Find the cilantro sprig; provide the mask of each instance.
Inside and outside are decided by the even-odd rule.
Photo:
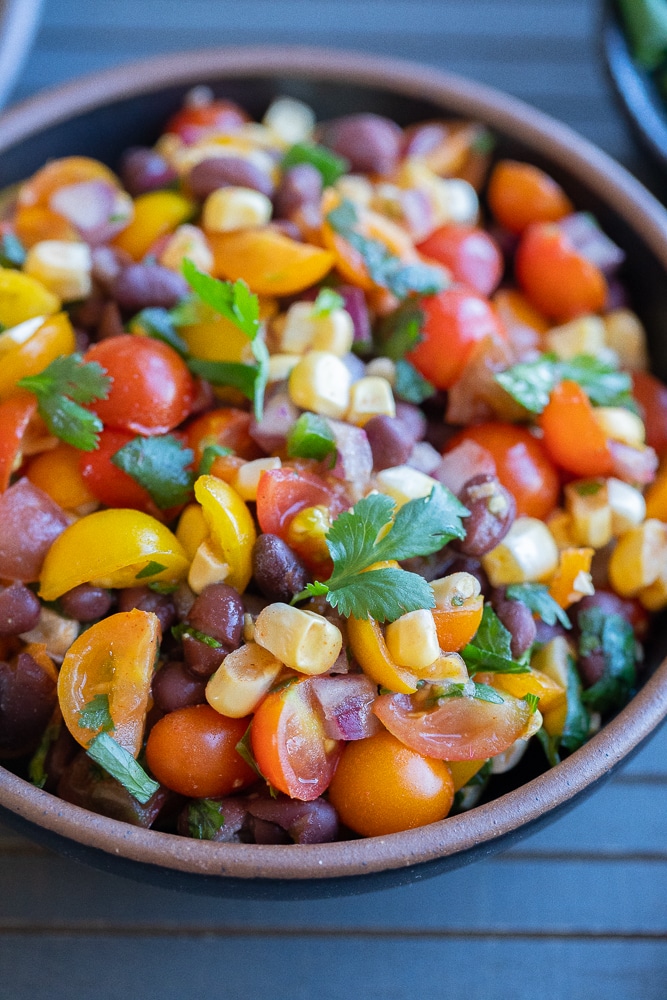
[[[605,406],[621,406],[632,409],[636,408],[631,393],[631,379],[629,374],[618,370],[610,363],[590,355],[580,355],[570,360],[560,360],[553,354],[545,354],[534,361],[521,363],[495,375],[495,379],[515,401],[532,413],[540,414],[548,404],[551,391],[563,380],[573,381],[580,385],[594,405]]]
[[[82,405],[107,398],[112,381],[98,362],[84,362],[80,353],[57,357],[39,374],[24,377],[16,383],[36,396],[39,412],[51,433],[63,441],[83,451],[91,451],[97,448],[100,434],[103,428],[101,420]]]
[[[192,450],[183,446],[173,435],[166,434],[145,438],[137,436],[111,456],[111,463],[129,475],[147,491],[157,506],[163,510],[178,506],[188,501],[194,480],[192,469],[194,454]]]
[[[605,614],[598,608],[592,608],[579,612],[578,623],[580,630],[579,653],[582,657],[601,650],[605,669],[599,680],[583,692],[582,697],[584,704],[594,711],[606,712],[623,706],[629,698],[636,679],[636,646],[633,627],[619,614]]]
[[[203,840],[214,840],[216,835],[225,823],[224,815],[220,811],[221,802],[209,798],[192,801],[188,806],[187,815],[188,831],[191,838]]]
[[[472,642],[468,644],[460,651],[471,675],[477,672],[524,673],[528,671],[528,667],[512,658],[511,649],[511,635],[490,606],[485,604],[481,622]]]
[[[509,599],[518,601],[526,605],[533,613],[538,615],[547,625],[553,626],[557,622],[567,629],[573,627],[567,614],[550,595],[547,587],[542,584],[531,583],[529,584],[516,584],[508,586],[506,590],[506,595]]]
[[[146,804],[159,789],[160,785],[148,776],[141,766],[127,750],[113,739],[107,732],[102,731],[92,740],[87,749],[86,754],[112,777],[116,779],[139,803]]]
[[[281,166],[283,170],[301,164],[308,164],[316,168],[321,175],[323,186],[331,186],[351,168],[349,162],[326,147],[311,142],[301,142],[295,144],[288,149],[283,158]]]
[[[434,607],[433,592],[427,581],[417,574],[393,567],[369,569],[375,563],[393,560],[398,561],[434,553],[454,538],[464,538],[465,532],[461,519],[470,512],[445,488],[439,485],[434,487],[429,496],[409,501],[397,509],[394,499],[384,494],[374,494],[360,500],[351,511],[344,512],[337,517],[326,536],[326,543],[335,568],[327,583],[316,581],[295,597],[294,603],[309,596],[324,595],[328,603],[344,615],[363,619],[371,617],[380,622],[392,621],[409,611]]]

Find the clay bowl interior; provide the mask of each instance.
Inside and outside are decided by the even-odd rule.
[[[239,50],[214,50],[163,57],[95,75],[40,96],[7,113],[0,121],[0,188],[27,177],[47,159],[76,153],[96,156],[116,168],[123,148],[155,141],[167,117],[179,107],[191,85],[207,82],[218,96],[232,97],[259,117],[275,95],[287,94],[310,102],[320,118],[364,109],[388,115],[402,124],[442,116],[469,117],[488,123],[498,139],[498,154],[524,157],[547,168],[564,186],[579,208],[594,211],[604,229],[628,252],[626,277],[635,305],[650,332],[654,369],[667,376],[667,346],[661,332],[667,312],[667,213],[625,170],[570,130],[516,100],[463,79],[404,62],[322,50],[262,48]],[[0,767],[0,819],[55,850],[119,874],[197,892],[259,898],[301,898],[364,892],[432,876],[489,854],[550,819],[588,791],[634,751],[667,714],[667,665],[659,621],[648,649],[648,661],[637,696],[596,737],[559,766],[544,773],[539,749],[494,786],[495,798],[467,813],[419,829],[385,837],[315,846],[271,846],[202,842],[137,828],[89,812],[47,794]]]

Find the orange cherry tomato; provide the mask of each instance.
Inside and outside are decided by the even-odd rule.
[[[581,477],[610,476],[613,471],[613,459],[607,438],[595,419],[593,408],[583,389],[576,383],[564,380],[552,390],[549,401],[539,419],[539,424],[543,432],[543,446],[553,462],[569,472]]]
[[[105,429],[100,435],[98,448],[89,452],[79,452],[79,470],[84,483],[94,498],[109,507],[131,508],[155,515],[155,506],[149,494],[136,480],[114,464],[111,459],[120,449],[134,439],[135,435],[127,432]]]
[[[98,362],[113,379],[107,399],[97,401],[92,408],[107,426],[146,435],[162,434],[172,430],[189,415],[195,396],[195,383],[186,365],[177,353],[165,343],[145,337],[125,334],[95,343],[86,353],[85,360]]]
[[[460,378],[476,344],[488,337],[504,339],[505,335],[501,322],[489,302],[478,294],[461,287],[451,287],[433,296],[423,298],[419,305],[425,317],[421,340],[407,357],[423,376],[439,389],[448,389]]]
[[[85,454],[72,446],[61,442],[56,448],[41,452],[32,459],[27,467],[26,474],[32,483],[44,491],[63,509],[73,511],[86,504],[94,503],[97,499],[86,483],[80,471],[80,457]]]
[[[26,248],[30,248],[42,240],[53,239],[64,241],[80,241],[80,236],[75,227],[65,218],[47,207],[38,205],[19,206],[14,220],[16,234]]]
[[[469,225],[447,224],[436,230],[423,242],[417,248],[422,254],[446,266],[455,280],[484,296],[488,296],[495,290],[502,276],[504,267],[502,254],[493,238],[481,228]]]
[[[450,605],[446,607],[437,606],[432,611],[439,643],[441,650],[448,652],[457,652],[470,642],[479,627],[483,612],[483,596],[468,600],[459,607]]]
[[[243,109],[233,101],[222,99],[217,99],[205,104],[183,107],[168,120],[164,132],[178,135],[187,144],[192,144],[209,135],[239,131],[245,122],[249,121],[249,117]]]
[[[207,412],[189,424],[186,431],[188,445],[195,454],[194,463],[197,468],[206,447],[216,445],[229,448],[238,456],[249,461],[261,457],[264,453],[250,436],[249,431],[251,416],[248,412],[232,407],[223,407]]]
[[[498,162],[491,174],[487,192],[487,199],[492,212],[498,222],[511,232],[520,233],[529,225],[536,222],[555,222],[574,211],[573,205],[559,184],[538,167],[512,160],[503,160]]]
[[[341,742],[326,737],[322,719],[314,707],[310,678],[292,683],[268,694],[256,710],[251,727],[252,749],[260,771],[273,786],[291,797],[304,801],[311,801],[320,796],[330,784],[343,746]]]
[[[334,263],[334,255],[327,250],[291,239],[277,230],[267,226],[259,229],[247,229],[223,233],[207,233],[207,238],[214,256],[213,276],[233,281],[244,280],[252,292],[268,296],[286,296],[296,294],[318,282],[330,271]]]
[[[257,782],[257,776],[235,749],[248,727],[249,718],[234,719],[223,716],[208,705],[201,704],[178,709],[161,718],[151,730],[146,746],[146,759],[151,772],[160,783],[180,794],[197,798],[225,796]]]
[[[364,836],[381,836],[406,830],[444,819],[451,809],[454,795],[454,783],[448,767],[443,761],[428,758],[407,747],[389,732],[383,731],[366,739],[350,742],[344,749],[329,790],[329,799],[336,809],[343,823],[351,829]]]
[[[632,374],[633,390],[633,395],[640,408],[646,431],[646,443],[660,455],[667,449],[667,387],[657,378],[648,372],[638,371]]]
[[[515,273],[520,286],[532,304],[541,312],[559,321],[566,321],[583,314],[600,312],[604,307],[607,297],[607,282],[601,271],[574,248],[566,234],[555,224],[536,224],[528,227],[523,234],[515,258]]]
[[[8,488],[12,474],[21,463],[22,453],[22,441],[27,428],[37,409],[37,403],[35,397],[26,393],[8,399],[0,403],[0,494]]]
[[[552,460],[540,441],[527,430],[516,425],[498,422],[477,425],[466,428],[449,441],[445,451],[450,451],[464,441],[471,440],[489,451],[495,462],[498,479],[514,496],[517,506],[517,514],[543,519],[556,507],[560,485],[559,476]]]

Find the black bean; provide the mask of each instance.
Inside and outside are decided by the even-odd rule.
[[[218,647],[213,647],[191,635],[183,635],[183,649],[186,662],[190,671],[198,677],[208,677],[215,671],[226,654],[239,647],[241,641],[245,609],[239,594],[231,587],[223,583],[207,585],[194,601],[187,618],[187,624],[194,629],[219,643]]]
[[[373,469],[378,471],[406,463],[414,446],[414,439],[405,423],[401,420],[384,415],[378,415],[373,417],[365,424],[364,429],[369,441],[373,457]]]
[[[168,595],[156,593],[147,587],[136,587],[123,589],[118,592],[118,610],[123,613],[135,609],[153,613],[159,618],[163,634],[167,632],[176,620],[176,614],[173,599]]]
[[[182,661],[170,661],[163,665],[154,676],[152,684],[152,692],[155,704],[164,712],[168,713],[190,705],[203,704],[205,700],[205,694],[206,680],[194,678]]]
[[[51,717],[56,704],[56,681],[27,653],[20,653],[12,665],[0,660],[0,755],[13,755],[31,750],[38,742]]]
[[[186,633],[182,639],[183,654],[190,674],[197,679],[207,679],[217,670],[226,654],[225,650],[220,646],[213,647],[191,635]]]
[[[619,615],[635,627],[638,609],[634,601],[624,599],[612,592],[602,589],[597,589],[594,594],[586,596],[579,601],[573,611],[577,623],[582,612],[597,609],[606,617],[613,614]]]
[[[195,197],[203,200],[216,190],[230,186],[254,189],[268,197],[272,196],[274,189],[273,181],[267,173],[249,160],[239,157],[216,157],[202,160],[191,169],[188,179],[189,187]]]
[[[40,612],[40,602],[33,592],[22,583],[16,582],[0,590],[0,636],[13,636],[32,630],[37,624]]]
[[[393,172],[400,156],[403,137],[402,129],[389,119],[370,113],[358,113],[344,116],[323,124],[318,131],[319,140],[334,151],[348,160],[352,171],[385,174]]]
[[[89,584],[81,584],[61,596],[60,601],[61,610],[67,617],[82,622],[94,621],[103,617],[109,612],[113,602],[112,594],[106,589]]]
[[[254,580],[260,591],[268,600],[287,603],[306,586],[309,580],[309,575],[303,563],[293,550],[275,534],[261,534],[253,547],[252,563]]]
[[[310,164],[305,163],[293,166],[285,171],[280,181],[274,197],[275,214],[279,218],[289,218],[305,205],[319,203],[322,190],[322,177],[319,171]]]
[[[102,310],[100,320],[97,329],[97,340],[99,341],[123,335],[125,330],[119,308],[116,302],[109,300],[105,304]]]
[[[466,538],[456,543],[456,547],[465,554],[478,558],[490,551],[503,539],[509,530],[516,516],[516,503],[511,494],[503,487],[495,476],[482,474],[473,477],[465,483],[459,494],[459,498],[471,513],[464,521],[466,532]]]
[[[177,174],[162,155],[153,149],[145,147],[134,147],[126,150],[122,157],[120,168],[120,175],[126,190],[134,197],[152,191],[171,186],[177,179]]]
[[[145,264],[137,263],[124,268],[113,283],[112,295],[122,310],[128,313],[135,313],[145,308],[152,307],[172,308],[186,295],[189,289],[186,281],[181,275],[157,264]]]
[[[520,601],[506,598],[504,587],[493,591],[491,600],[493,608],[501,622],[511,634],[511,652],[514,659],[519,659],[534,643],[536,636],[536,624],[530,609]]]

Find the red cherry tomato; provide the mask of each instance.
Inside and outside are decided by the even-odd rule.
[[[133,478],[113,463],[111,459],[120,449],[134,439],[135,435],[126,432],[106,429],[100,435],[98,448],[92,452],[80,452],[79,465],[81,475],[90,492],[102,503],[109,507],[131,508],[154,514],[155,507],[148,492]]]
[[[468,225],[448,224],[437,230],[418,246],[418,250],[426,256],[446,266],[456,281],[465,285],[484,296],[488,296],[497,288],[503,273],[503,257],[496,243],[490,235],[480,228]]]
[[[261,457],[264,453],[249,435],[251,417],[248,412],[232,407],[222,407],[203,414],[190,423],[186,431],[188,445],[195,453],[195,467],[197,467],[207,446],[216,445],[229,448],[237,455],[244,459],[251,460]]]
[[[253,753],[262,774],[275,788],[294,798],[304,801],[314,800],[324,792],[330,783],[344,743],[326,737],[322,720],[314,706],[310,679],[305,679],[269,693],[255,712],[251,727],[251,738]]]
[[[97,401],[92,407],[106,426],[151,436],[168,432],[177,426],[190,414],[196,391],[194,381],[186,365],[177,353],[165,343],[146,337],[124,334],[92,345],[86,353],[85,360],[98,362],[113,379],[107,399]]]
[[[192,144],[207,135],[218,133],[238,131],[249,118],[242,108],[233,101],[218,99],[205,104],[185,107],[170,118],[165,128],[166,133],[177,134],[187,144]]]
[[[610,476],[614,470],[614,462],[607,438],[595,419],[593,408],[583,389],[575,382],[563,381],[553,389],[549,401],[539,419],[545,449],[556,464],[577,476]]]
[[[632,374],[633,388],[633,395],[640,408],[646,431],[646,443],[660,455],[667,449],[667,387],[659,379],[647,372],[636,372]]]
[[[308,507],[323,506],[328,508],[334,517],[349,505],[342,496],[317,475],[311,472],[285,467],[264,472],[260,478],[257,495],[257,516],[262,533],[277,535],[287,542],[289,525],[298,513]]]
[[[515,258],[515,271],[518,283],[532,304],[541,312],[559,321],[566,321],[582,314],[600,312],[604,307],[607,296],[607,282],[601,271],[575,249],[568,238],[556,224],[535,224],[528,227],[522,236]]]
[[[449,441],[446,450],[450,451],[465,440],[472,440],[490,452],[496,464],[497,475],[502,485],[513,494],[517,505],[517,514],[543,519],[556,507],[560,484],[557,470],[539,440],[524,428],[515,425],[497,422],[468,427]]]
[[[520,233],[531,223],[542,222],[555,222],[574,211],[573,206],[561,187],[547,174],[536,166],[511,160],[498,161],[492,172],[487,191],[487,199],[492,212],[499,223],[511,232]]]
[[[26,393],[6,400],[0,403],[0,493],[5,491],[9,485],[12,474],[15,470],[17,460],[21,456],[22,441],[29,424],[37,409],[37,402],[34,396]]]
[[[420,305],[425,317],[422,339],[407,357],[421,374],[439,389],[448,389],[460,378],[476,343],[488,337],[505,337],[502,325],[491,305],[482,297],[461,287],[452,287],[421,301]]]

